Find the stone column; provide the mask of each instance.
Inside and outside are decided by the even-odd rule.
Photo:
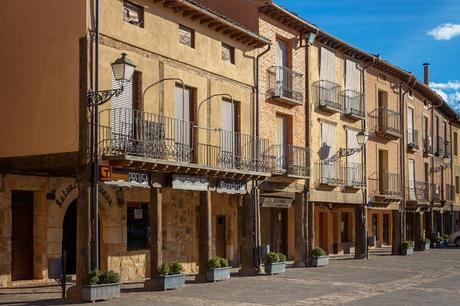
[[[306,237],[305,233],[306,229],[306,219],[305,221],[306,213],[306,195],[303,193],[296,193],[295,196],[295,246],[296,250],[295,255],[295,265],[299,267],[305,267],[306,243]]]
[[[398,255],[400,254],[401,236],[401,212],[398,210],[393,210],[392,213],[393,225],[392,238],[393,236],[392,243],[392,254],[394,255]]]
[[[307,211],[306,220],[307,222],[306,227],[307,231],[306,235],[307,239],[306,244],[307,244],[306,249],[306,259],[305,261],[307,266],[311,265],[312,252],[315,247],[315,233],[314,214],[315,216],[314,210],[315,210],[314,206],[314,202],[308,201],[307,204]]]
[[[355,214],[355,259],[365,259],[366,257],[367,244],[366,225],[367,220],[366,219],[366,211],[364,205],[359,205],[356,207]]]
[[[212,237],[211,210],[211,191],[201,191],[200,194],[200,203],[199,242],[199,273],[197,276],[196,280],[202,282],[207,282],[206,276],[208,260],[212,257],[211,250]]]
[[[161,287],[156,276],[158,275],[158,271],[163,262],[162,241],[162,189],[160,188],[151,187],[150,190],[149,221],[150,223],[150,279],[145,281],[144,288],[152,290],[160,290]]]
[[[439,234],[444,235],[445,233],[444,218],[444,211],[442,210],[438,213],[440,213],[440,217],[439,219],[440,221],[441,233]]]
[[[421,212],[417,212],[412,214],[413,216],[413,222],[414,226],[413,231],[413,235],[416,248],[418,248],[420,243],[420,241],[423,237],[423,213]]]
[[[254,263],[254,259],[255,241],[254,237],[255,233],[255,207],[252,200],[252,194],[247,194],[243,196],[242,206],[238,207],[239,209],[239,227],[241,231],[240,239],[239,244],[240,251],[241,269],[239,270],[239,274],[244,275],[258,275],[258,270]]]

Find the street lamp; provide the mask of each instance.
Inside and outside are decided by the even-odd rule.
[[[328,163],[334,162],[338,160],[343,157],[347,157],[361,151],[364,145],[367,143],[368,139],[368,134],[366,131],[362,130],[356,135],[357,142],[359,146],[358,148],[340,148],[337,152],[337,153],[325,160]]]
[[[368,139],[368,133],[363,130],[356,135],[357,141],[360,146],[361,147],[367,143]]]
[[[121,57],[111,64],[114,77],[116,81],[120,84],[120,88],[100,91],[98,90],[88,90],[87,96],[88,102],[88,107],[92,108],[92,152],[93,157],[92,164],[93,168],[91,201],[92,205],[93,220],[92,227],[92,264],[92,269],[99,269],[99,216],[98,193],[99,167],[99,157],[98,153],[99,135],[99,116],[98,107],[108,101],[113,97],[117,97],[121,95],[124,89],[124,85],[131,80],[136,66],[127,57],[127,53],[122,53]],[[96,72],[96,89],[97,89],[98,78]]]

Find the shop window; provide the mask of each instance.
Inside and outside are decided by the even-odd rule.
[[[195,48],[195,31],[192,29],[182,25],[179,25],[179,42],[182,44],[192,48]]]
[[[123,20],[127,22],[140,27],[144,27],[144,11],[143,7],[135,4],[128,1],[123,1]]]
[[[235,64],[235,48],[224,43],[222,43],[222,60],[228,62],[232,64]]]
[[[141,250],[150,248],[150,232],[148,210],[148,204],[142,203],[128,203],[127,208],[127,247],[128,251],[135,250]]]

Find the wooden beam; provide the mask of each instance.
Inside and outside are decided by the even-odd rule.
[[[206,18],[202,18],[200,21],[200,24],[205,24],[211,22],[213,19],[209,17],[204,17]]]

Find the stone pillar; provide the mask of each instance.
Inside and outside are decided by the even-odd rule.
[[[315,213],[314,202],[307,201],[307,211],[306,220],[307,222],[306,227],[307,231],[306,235],[307,239],[306,244],[307,244],[306,249],[306,259],[305,261],[307,266],[311,266],[312,252],[315,247],[315,230],[314,217]]]
[[[295,196],[295,250],[296,248],[295,257],[295,265],[299,267],[305,267],[306,241],[306,237],[305,235],[306,227],[305,228],[306,223],[305,216],[306,218],[306,195],[303,193],[296,193]]]
[[[211,250],[212,237],[211,210],[211,191],[201,191],[200,194],[200,206],[199,239],[199,273],[197,276],[196,280],[202,282],[207,282],[206,276],[208,260],[212,257]]]
[[[158,275],[158,271],[163,262],[162,241],[162,189],[160,188],[150,187],[150,201],[149,210],[150,234],[150,279],[145,281],[144,288],[152,290],[160,290],[161,287],[156,276]]]
[[[240,251],[241,269],[239,270],[239,274],[244,275],[257,275],[259,271],[258,270],[254,263],[254,259],[255,241],[254,237],[255,233],[255,207],[252,200],[252,194],[247,194],[243,196],[242,206],[238,207],[239,209],[239,227],[241,231],[240,239],[239,244]]]
[[[393,237],[392,242],[392,254],[394,255],[398,255],[400,254],[401,236],[401,212],[398,210],[393,210],[392,213],[393,226],[392,237]]]
[[[367,222],[366,217],[366,211],[364,205],[359,205],[356,207],[355,214],[355,259],[366,259],[367,242],[366,225]]]
[[[444,211],[442,210],[438,213],[440,213],[440,219],[439,217],[441,230],[440,234],[443,235],[445,234],[444,218]]]
[[[413,235],[416,248],[418,248],[420,244],[420,240],[425,237],[423,237],[423,213],[421,212],[417,212],[412,214],[413,216]]]
[[[435,232],[434,227],[434,212],[432,208],[430,208],[430,210],[428,214],[427,213],[426,223],[427,221],[428,237],[430,239],[434,238],[432,237]]]

